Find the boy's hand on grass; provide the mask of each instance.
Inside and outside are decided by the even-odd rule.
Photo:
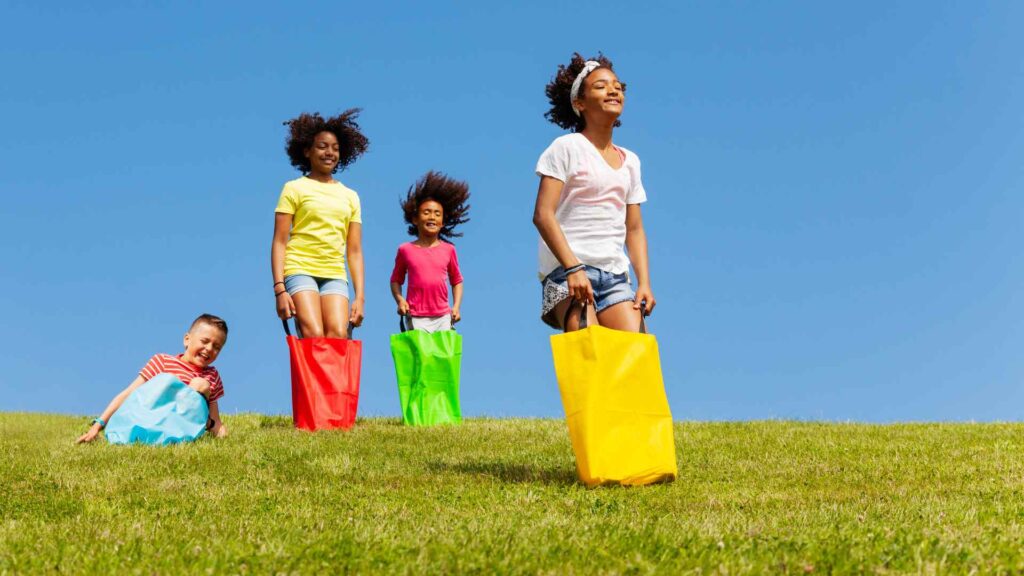
[[[97,423],[92,426],[87,432],[78,438],[76,442],[77,444],[86,443],[92,442],[99,434],[101,430],[101,426]]]
[[[451,316],[452,324],[458,323],[461,319],[461,315],[460,311],[458,307],[454,307],[451,311]]]
[[[227,436],[228,432],[226,427],[221,421],[217,420],[211,429],[211,433],[214,438],[223,438]]]

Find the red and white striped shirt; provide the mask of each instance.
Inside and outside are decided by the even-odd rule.
[[[147,381],[160,373],[170,374],[178,378],[186,385],[195,377],[203,378],[210,382],[209,402],[214,402],[224,395],[223,385],[217,369],[210,365],[205,368],[199,368],[183,360],[182,355],[174,356],[166,354],[155,354],[142,369],[139,374]]]

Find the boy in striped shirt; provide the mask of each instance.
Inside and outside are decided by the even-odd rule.
[[[219,417],[218,399],[224,394],[222,381],[217,370],[212,364],[219,354],[227,338],[228,329],[225,320],[213,315],[203,314],[195,319],[184,339],[185,352],[179,355],[156,354],[144,366],[135,380],[112,400],[99,418],[94,419],[90,430],[77,439],[77,443],[90,442],[95,439],[111,417],[133,391],[158,374],[165,373],[173,375],[205,397],[208,402],[210,418],[209,427],[214,438],[227,436],[227,430]]]

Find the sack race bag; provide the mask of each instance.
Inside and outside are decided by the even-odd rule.
[[[362,342],[352,339],[353,325],[349,325],[348,338],[300,338],[293,336],[285,319],[283,323],[290,355],[293,421],[296,428],[310,431],[332,429],[350,429],[354,424],[357,411],[361,368]]]
[[[648,334],[642,320],[640,333],[625,332],[598,326],[587,326],[585,305],[579,331],[550,336],[556,374],[580,480],[589,487],[609,483],[640,485],[673,480],[677,475],[672,419],[664,387],[656,338]]]
[[[391,335],[390,344],[395,370],[404,424],[418,426],[461,423],[459,392],[462,345],[462,336],[452,329],[431,333],[411,329],[411,320],[407,317],[400,320],[400,333]]]
[[[104,430],[108,442],[112,444],[125,444],[138,443],[152,445],[164,445],[194,441],[204,434],[209,416],[207,400],[199,393],[171,374],[162,373],[155,376],[133,391],[111,417]]]

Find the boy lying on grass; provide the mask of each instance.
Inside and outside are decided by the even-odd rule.
[[[93,420],[91,428],[78,439],[76,443],[86,443],[94,440],[131,393],[158,374],[169,374],[177,378],[200,394],[207,400],[210,418],[207,425],[214,438],[227,436],[227,430],[220,419],[217,400],[224,394],[222,381],[217,370],[212,364],[219,354],[227,338],[228,328],[224,320],[214,315],[203,314],[195,319],[184,339],[185,352],[179,355],[157,354],[152,357],[132,383],[115,397],[99,417]]]

